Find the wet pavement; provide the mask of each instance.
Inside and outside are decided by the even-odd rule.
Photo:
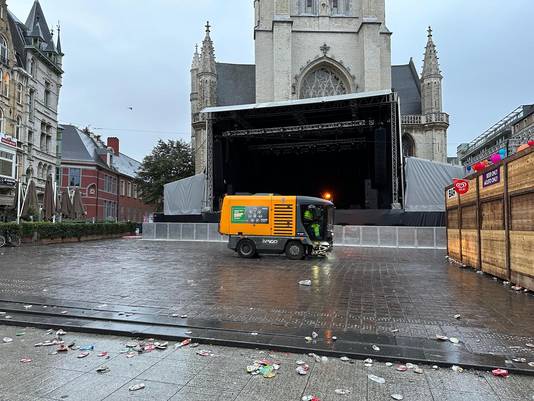
[[[68,332],[59,338],[66,344],[75,346],[94,345],[94,349],[84,358],[78,358],[82,350],[70,349],[66,352],[56,352],[57,346],[33,346],[55,337],[55,333],[47,334],[45,330],[0,326],[0,339],[7,337],[13,340],[9,343],[0,342],[0,401],[45,401],[58,400],[81,401],[119,400],[224,401],[299,401],[304,396],[313,396],[322,401],[368,401],[391,400],[394,394],[401,395],[405,401],[532,401],[534,394],[534,380],[530,377],[512,374],[507,378],[494,377],[491,373],[474,370],[460,372],[419,364],[420,371],[414,366],[403,372],[397,370],[397,363],[390,366],[374,361],[366,366],[363,360],[347,360],[329,358],[320,362],[307,355],[202,345],[196,348],[188,346],[178,349],[171,342],[166,350],[138,353],[127,347],[137,345],[133,338],[73,333]],[[276,376],[271,378],[248,374],[245,369],[255,361],[264,359],[279,364]],[[309,373],[302,377],[296,372],[297,360],[309,365]],[[144,388],[136,391],[128,390],[136,384],[144,384]],[[338,395],[335,390],[349,390],[348,395]],[[108,367],[107,373],[97,373],[97,368]],[[382,384],[374,381],[370,375],[384,379]],[[208,356],[197,355],[200,350],[210,351]],[[98,357],[100,352],[107,352],[107,357]],[[31,362],[21,363],[22,358],[31,359]]]
[[[216,338],[220,329],[228,330],[223,336],[254,331],[262,335],[286,336],[287,344],[297,347],[304,343],[303,337],[315,330],[328,339],[334,336],[351,339],[351,344],[364,344],[353,354],[365,354],[365,344],[376,343],[411,349],[411,357],[434,361],[457,352],[462,362],[468,363],[470,353],[484,359],[498,354],[509,360],[516,356],[534,359],[534,351],[524,346],[534,342],[534,295],[515,291],[500,281],[447,263],[442,251],[363,248],[337,248],[330,258],[292,261],[276,256],[249,260],[239,259],[222,244],[124,240],[1,250],[0,259],[0,311],[9,310],[9,304],[18,301],[13,310],[21,309],[19,316],[40,312],[61,317],[61,312],[67,312],[68,316],[95,317],[105,326],[106,319],[142,323],[144,332],[148,323],[212,329],[207,337]],[[460,343],[435,346],[437,334],[460,339]],[[300,286],[298,282],[308,279],[313,283],[310,287]],[[428,358],[420,349],[430,350],[437,358]],[[33,304],[33,308],[25,309],[23,304]],[[397,349],[392,349],[391,356],[399,353]],[[496,364],[489,359],[487,365]]]

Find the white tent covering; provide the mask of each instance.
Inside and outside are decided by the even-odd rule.
[[[206,176],[203,174],[199,174],[194,176],[190,177],[164,185],[164,215],[201,215],[205,197]]]
[[[405,210],[409,212],[441,212],[445,211],[445,196],[444,191],[446,186],[452,184],[454,178],[463,178],[465,175],[463,167],[454,165],[430,161],[412,157],[407,157],[405,163],[405,176],[406,180],[405,201]]]

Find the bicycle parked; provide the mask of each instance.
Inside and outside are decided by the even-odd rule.
[[[18,247],[21,245],[21,238],[16,234],[11,233],[6,233],[2,234],[4,235],[0,235],[0,248],[7,245],[7,246]]]

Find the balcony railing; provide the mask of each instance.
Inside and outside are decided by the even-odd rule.
[[[439,112],[440,113],[431,113],[424,115],[403,115],[401,120],[402,124],[409,125],[416,125],[434,123],[440,123],[449,124],[449,116],[447,113],[443,113]]]

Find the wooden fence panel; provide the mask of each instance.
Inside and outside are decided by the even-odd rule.
[[[459,211],[458,207],[447,210],[447,231],[448,255],[452,258],[458,261],[461,261],[460,241],[459,218]]]
[[[533,259],[534,251],[534,192],[511,196],[510,201],[511,220],[510,225],[510,255],[511,279],[517,284],[527,288],[534,289],[534,263]],[[530,182],[531,186],[534,187],[534,182]]]
[[[504,217],[504,199],[497,199],[491,201],[481,202],[480,207],[481,218],[480,223],[481,228],[480,232],[481,240],[481,269],[485,272],[504,279],[508,279],[508,272],[506,266],[506,235]]]

